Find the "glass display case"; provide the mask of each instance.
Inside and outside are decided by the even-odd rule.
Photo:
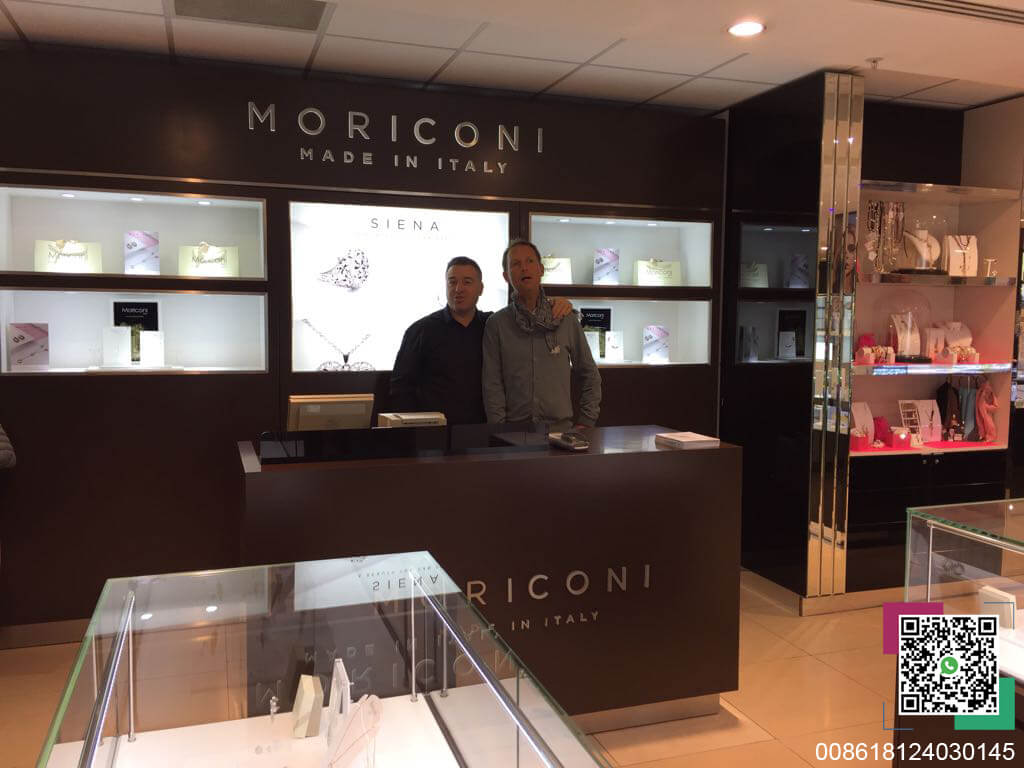
[[[1016,678],[1018,693],[1024,685],[1024,498],[976,503],[910,508],[907,512],[905,602],[941,601],[946,614],[973,615],[995,615],[998,621],[1000,675]]]
[[[266,279],[263,201],[198,195],[175,195],[54,188],[0,187],[0,272],[22,272],[213,278]]]
[[[302,202],[290,203],[292,251],[292,371],[359,371],[391,369],[406,329],[416,320],[446,306],[445,266],[453,256],[466,256],[476,260],[482,271],[484,291],[477,305],[481,311],[494,311],[508,304],[508,288],[502,274],[501,255],[509,240],[509,213],[502,211],[479,211]]]
[[[712,224],[708,222],[581,215],[530,214],[530,237],[541,251],[546,273],[542,281],[546,284],[577,285],[668,287],[711,287]]]
[[[1020,191],[1012,190],[864,181],[861,186],[859,214],[856,224],[856,260],[848,265],[850,280],[856,283],[852,361],[854,433],[851,438],[852,458],[892,453],[1005,449],[1009,430],[1018,262]],[[906,440],[892,438],[892,431],[906,434]]]
[[[9,186],[0,188],[0,369],[3,374],[266,372],[268,368],[268,292],[263,201],[232,197],[103,190]]]
[[[111,580],[106,583],[78,654],[38,761],[39,767],[79,766],[192,767],[341,768],[355,766],[590,766],[609,766],[428,553],[422,552]]]
[[[260,293],[219,293],[149,292],[15,289],[0,291],[0,324],[7,331],[0,341],[0,369],[5,373],[146,373],[266,371],[267,367],[267,295]]]

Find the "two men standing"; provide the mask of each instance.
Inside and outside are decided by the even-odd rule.
[[[598,417],[601,389],[599,373],[571,304],[564,299],[547,300],[539,281],[544,269],[534,244],[515,240],[503,254],[503,272],[514,293],[509,306],[492,314],[475,309],[483,289],[482,274],[477,263],[463,256],[451,260],[446,269],[447,306],[415,322],[406,332],[393,369],[391,381],[392,407],[398,410],[437,410],[445,413],[450,424],[472,423],[543,422],[553,431],[572,428],[573,405],[569,388],[572,370],[582,378],[578,423],[591,427]]]

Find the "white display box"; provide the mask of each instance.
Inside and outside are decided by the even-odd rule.
[[[102,367],[130,367],[132,362],[131,357],[131,330],[128,326],[112,327],[102,329]]]

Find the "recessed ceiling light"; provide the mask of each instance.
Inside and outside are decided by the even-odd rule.
[[[128,198],[133,202],[141,202],[145,199],[144,198],[135,196]]]
[[[205,609],[207,613],[213,613],[217,611],[219,606],[215,605],[208,605]]]
[[[605,222],[607,225],[614,225],[615,223],[615,221],[611,220],[609,220]]]
[[[774,228],[772,227],[765,227],[763,230],[763,231],[768,232],[774,231]]]
[[[801,232],[807,233],[811,231],[811,229],[809,228],[803,228],[802,227]]]
[[[64,198],[73,198],[76,196],[72,193],[63,193],[60,195]]]
[[[647,226],[652,227],[656,227],[658,223],[654,222],[649,222],[648,221]]]
[[[141,622],[142,621],[147,621],[152,618],[153,614],[148,612],[147,613],[143,613],[140,617]]]
[[[757,35],[763,32],[765,28],[764,24],[760,22],[751,20],[745,20],[732,25],[728,30],[733,36],[742,37],[749,37]]]
[[[211,201],[207,200],[201,200],[197,201],[197,205],[207,206],[211,205]]]
[[[571,219],[567,218],[560,218],[559,221],[561,223],[569,223]]]

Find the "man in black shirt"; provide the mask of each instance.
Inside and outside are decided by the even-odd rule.
[[[483,291],[482,273],[477,263],[468,257],[455,257],[448,264],[446,270],[447,306],[416,321],[405,332],[393,369],[390,382],[391,409],[398,412],[419,411],[439,411],[445,414],[449,424],[485,423],[486,419],[482,393],[482,343],[486,321],[492,313],[477,311],[476,305]],[[553,304],[553,314],[558,320],[573,311],[571,303],[559,297]]]

